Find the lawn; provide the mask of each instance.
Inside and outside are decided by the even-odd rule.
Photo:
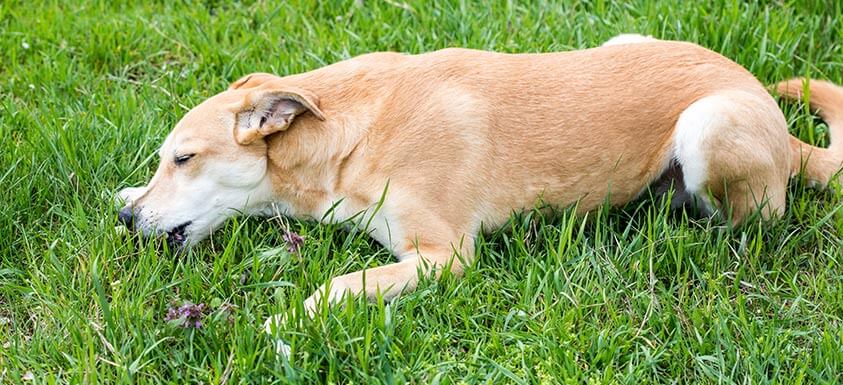
[[[696,42],[741,63],[767,84],[800,75],[843,83],[843,6],[840,2],[744,1],[589,1],[512,3],[363,1],[155,2],[82,1],[0,2],[0,383],[482,383],[843,383],[843,208],[841,192],[813,190],[796,178],[789,189],[787,214],[782,219],[730,229],[720,222],[668,211],[664,201],[650,199],[577,217],[564,210],[551,219],[532,212],[513,218],[507,229],[480,238],[477,259],[462,278],[424,279],[418,290],[389,304],[350,300],[314,319],[282,326],[281,334],[293,349],[289,359],[277,355],[259,326],[266,316],[293,308],[329,277],[391,262],[389,254],[364,234],[333,226],[282,219],[241,218],[230,221],[213,238],[184,253],[172,253],[153,241],[137,241],[118,233],[112,195],[118,188],[146,183],[157,165],[156,148],[186,110],[249,72],[297,73],[372,51],[388,50],[415,53],[456,46],[511,52],[548,52],[592,47],[623,31]],[[827,145],[827,128],[800,105],[782,104],[793,134],[813,144]],[[189,303],[206,305],[202,328],[186,328],[166,319],[169,308]],[[282,236],[285,230],[304,236],[300,252],[290,253]]]

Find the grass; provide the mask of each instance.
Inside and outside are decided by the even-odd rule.
[[[387,305],[353,300],[300,325],[288,324],[282,333],[294,350],[290,361],[276,356],[259,326],[265,316],[295,307],[320,284],[334,275],[391,262],[390,255],[363,234],[306,222],[242,218],[230,221],[214,238],[177,256],[149,242],[133,242],[118,234],[111,195],[117,188],[144,183],[155,170],[155,149],[187,108],[224,89],[229,82],[248,72],[297,73],[373,50],[423,52],[453,45],[510,52],[543,52],[593,47],[622,31],[697,42],[741,63],[767,84],[797,75],[841,81],[843,6],[838,2],[761,1],[581,1],[554,3],[392,2],[118,2],[89,0],[73,2],[0,2],[0,383],[460,383],[843,383],[843,213],[840,192],[811,190],[797,179],[791,184],[786,217],[768,224],[753,223],[736,230],[666,211],[664,202],[647,200],[577,218],[566,211],[551,219],[530,212],[513,219],[508,230],[482,236],[476,261],[462,279],[424,280],[417,291]],[[828,144],[827,131],[803,106],[783,105],[793,133],[812,143]],[[169,306],[188,301],[212,307],[202,329],[184,329],[163,321]],[[300,256],[288,253],[280,234],[286,227],[306,237]]]

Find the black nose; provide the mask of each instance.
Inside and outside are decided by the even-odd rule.
[[[128,228],[131,229],[133,225],[133,211],[132,207],[128,206],[121,209],[118,214],[118,221]]]

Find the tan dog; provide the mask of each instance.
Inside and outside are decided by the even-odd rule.
[[[819,185],[826,185],[843,164],[843,89],[826,82],[794,80],[780,84],[777,91],[790,98],[799,98],[803,90],[810,90],[810,102],[828,123],[833,141],[828,149],[812,147],[789,135],[783,114],[764,86],[742,67],[719,54],[686,42],[646,41],[564,53],[512,55],[463,49],[448,49],[420,55],[372,53],[306,73],[282,77],[266,74],[248,75],[187,113],[160,147],[161,164],[148,186],[120,192],[127,204],[119,217],[145,234],[166,233],[174,243],[191,244],[205,237],[236,212],[266,216],[278,211],[289,216],[335,222],[347,221],[366,230],[397,257],[398,263],[365,270],[337,277],[306,300],[305,307],[311,313],[323,297],[333,302],[347,293],[390,298],[415,287],[419,274],[439,273],[445,267],[458,274],[474,255],[474,236],[484,229],[495,229],[514,213],[543,203],[562,207],[576,204],[579,212],[591,211],[607,201],[618,206],[636,198],[655,182],[674,182],[681,194],[736,224],[758,209],[764,219],[784,211],[787,179],[800,172]]]

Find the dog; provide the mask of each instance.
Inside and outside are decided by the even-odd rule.
[[[785,98],[798,99],[808,90],[811,105],[828,124],[832,143],[827,149],[811,146],[790,135],[784,115],[766,88],[748,71],[731,60],[695,44],[625,34],[601,47],[563,53],[507,54],[452,48],[423,54],[371,53],[305,73],[281,77],[261,72],[245,76],[186,113],[160,147],[160,165],[147,186],[122,190],[118,195],[125,204],[117,216],[126,226],[146,235],[165,234],[171,243],[185,247],[199,242],[234,214],[286,216],[344,223],[364,229],[395,256],[399,262],[335,277],[305,300],[304,309],[311,315],[323,300],[333,304],[347,294],[387,300],[414,289],[421,274],[438,277],[445,269],[458,276],[473,257],[475,235],[501,226],[514,213],[544,204],[589,212],[606,203],[623,206],[656,184],[670,184],[691,202],[736,226],[755,213],[767,220],[785,211],[786,184],[797,173],[819,188],[834,182],[843,162],[843,88],[824,81],[794,79],[777,84],[776,91]],[[265,324],[268,332],[282,317],[272,315]]]

